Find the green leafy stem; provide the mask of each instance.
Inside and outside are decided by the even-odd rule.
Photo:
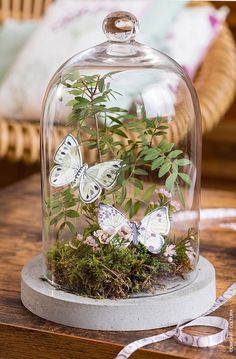
[[[148,209],[150,200],[157,186],[153,184],[144,189],[143,178],[151,173],[160,178],[165,178],[165,187],[174,194],[177,192],[180,202],[185,206],[183,193],[181,188],[183,184],[191,186],[191,179],[184,168],[191,165],[191,161],[184,157],[183,151],[175,148],[175,144],[167,141],[166,137],[169,126],[167,119],[161,117],[147,118],[144,109],[141,119],[137,119],[133,113],[119,107],[112,107],[106,106],[112,97],[115,101],[121,94],[111,89],[110,80],[116,72],[112,72],[102,75],[97,74],[90,76],[81,75],[76,71],[64,77],[63,83],[68,89],[69,93],[73,98],[66,104],[72,108],[67,125],[78,132],[78,141],[91,150],[98,148],[100,162],[103,157],[122,159],[124,166],[118,178],[117,183],[112,189],[103,193],[101,200],[118,206],[132,218],[138,211],[142,203]],[[76,229],[71,219],[79,216],[79,208],[86,216],[90,223],[94,217],[90,214],[95,211],[96,204],[85,205],[81,203],[75,191],[69,188],[62,192],[54,193],[48,205],[50,216],[50,224],[58,227],[57,237],[66,226],[75,235]],[[134,197],[128,199],[127,186],[134,187]]]
[[[75,226],[73,222],[73,219],[80,217],[78,209],[79,208],[75,209],[75,206],[79,207],[80,201],[77,195],[76,197],[75,191],[70,188],[68,188],[63,191],[54,193],[51,198],[46,201],[46,206],[48,210],[49,225],[53,225],[57,228],[56,237],[58,239],[61,233],[65,228],[69,229],[73,236],[77,236],[77,231]]]

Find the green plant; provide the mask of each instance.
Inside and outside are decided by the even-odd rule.
[[[62,242],[55,248],[48,253],[48,269],[53,268],[53,274],[58,284],[61,284],[64,289],[83,295],[98,298],[126,298],[129,294],[149,289],[154,283],[157,273],[166,270],[168,271],[168,266],[152,257],[147,252],[141,245],[127,249],[118,248],[114,249],[111,245],[104,246],[101,251],[95,252],[87,245],[74,240],[77,246],[76,250],[66,243]]]
[[[72,220],[79,217],[80,215],[78,208],[79,204],[80,205],[78,197],[77,198],[75,194],[75,190],[68,188],[62,191],[53,193],[52,197],[47,200],[46,203],[47,212],[47,216],[49,220],[49,225],[53,225],[57,228],[56,237],[58,239],[62,231],[67,227],[70,231],[72,235],[77,235],[77,230]],[[78,207],[75,209],[76,205]]]
[[[167,141],[164,137],[167,133],[168,127],[168,120],[159,117],[151,119],[147,118],[144,111],[142,118],[137,120],[134,115],[128,114],[126,110],[119,107],[109,107],[108,104],[111,97],[117,99],[121,94],[111,89],[110,83],[110,79],[117,72],[111,72],[104,75],[104,76],[97,74],[89,76],[81,75],[75,71],[75,73],[70,74],[65,78],[63,84],[69,89],[69,93],[74,97],[68,103],[72,110],[68,118],[68,125],[73,126],[78,133],[78,140],[91,151],[97,147],[100,161],[102,161],[103,156],[109,156],[116,159],[122,159],[125,166],[121,172],[116,185],[110,191],[105,193],[102,200],[120,207],[132,218],[137,212],[141,205],[148,207],[148,202],[152,195],[155,189],[153,185],[149,186],[144,192],[143,178],[151,172],[155,176],[162,178],[166,177],[165,182],[166,188],[174,193],[177,191],[180,201],[184,207],[184,199],[182,194],[180,185],[181,181],[190,186],[191,180],[188,174],[183,171],[182,168],[191,165],[191,161],[183,156],[183,151],[175,148],[175,144]],[[134,198],[127,198],[127,185],[134,188]],[[137,134],[135,139],[129,138],[129,133]],[[142,195],[143,201],[140,200],[140,191],[143,191]],[[159,136],[160,140],[156,141]]]
[[[109,243],[103,244],[97,240],[95,236],[91,237],[91,236],[98,227],[89,229],[88,233],[84,233],[84,238],[74,238],[70,241],[63,241],[59,242],[47,252],[47,265],[49,272],[51,271],[57,284],[62,286],[63,289],[77,294],[97,298],[125,298],[135,293],[153,291],[158,284],[161,284],[164,276],[180,275],[192,269],[191,263],[186,253],[186,244],[192,235],[190,231],[185,238],[167,238],[167,242],[160,254],[152,256],[142,244],[127,247],[121,246],[117,246],[117,240]],[[166,247],[171,244],[176,247],[176,254],[172,262],[168,262],[167,258],[165,255]],[[86,236],[89,235],[92,240],[88,241]]]
[[[180,149],[166,139],[169,126],[168,120],[162,117],[148,118],[143,110],[142,117],[138,119],[130,112],[122,108],[109,106],[109,100],[113,97],[116,101],[122,95],[111,88],[110,80],[115,73],[113,72],[102,75],[97,74],[89,76],[82,75],[76,70],[63,78],[63,85],[67,87],[72,98],[67,104],[71,109],[67,125],[74,130],[79,144],[91,151],[97,149],[99,162],[110,159],[118,159],[123,162],[115,185],[108,190],[103,190],[99,198],[99,202],[110,204],[118,208],[131,219],[141,210],[145,215],[156,208],[167,206],[170,218],[177,209],[175,201],[170,200],[176,195],[184,208],[185,205],[181,187],[191,186],[191,180],[187,172],[191,162]],[[56,283],[66,290],[96,298],[125,298],[134,293],[152,290],[159,282],[163,276],[168,275],[182,274],[192,269],[192,263],[190,258],[196,256],[193,247],[196,237],[191,229],[184,237],[167,237],[160,253],[156,255],[150,254],[142,244],[127,245],[117,232],[112,238],[108,238],[106,232],[101,239],[96,233],[101,231],[97,219],[98,201],[86,204],[80,198],[77,188],[68,187],[53,192],[51,196],[46,202],[48,225],[54,227],[57,243],[47,252],[47,262],[49,271],[53,274]],[[82,234],[78,233],[76,221],[82,219],[85,224]],[[154,182],[162,182],[166,188],[161,190],[156,184],[147,182],[151,173]]]

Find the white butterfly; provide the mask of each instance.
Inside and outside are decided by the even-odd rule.
[[[121,164],[122,160],[113,160],[100,163],[90,167],[85,163],[82,163],[82,157],[79,144],[73,135],[69,134],[63,140],[56,151],[54,158],[55,165],[50,172],[49,181],[52,187],[59,187],[67,185],[74,187],[78,186],[81,200],[86,203],[93,203],[100,195],[103,188],[109,189],[116,183],[118,172],[122,166]]]
[[[155,209],[149,213],[138,223],[133,222],[126,219],[124,215],[114,207],[106,204],[100,203],[98,213],[98,222],[102,230],[109,233],[117,233],[124,228],[129,229],[131,234],[129,240],[128,244],[133,242],[134,244],[141,243],[148,249],[148,251],[155,254],[160,252],[164,244],[164,240],[163,235],[167,235],[170,229],[170,225],[168,212],[168,208],[163,206],[159,208]]]

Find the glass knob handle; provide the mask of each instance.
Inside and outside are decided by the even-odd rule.
[[[108,41],[119,42],[129,42],[135,38],[135,36],[139,29],[139,24],[137,19],[135,16],[128,12],[122,11],[117,11],[111,13],[107,15],[103,22],[103,30],[108,40]]]

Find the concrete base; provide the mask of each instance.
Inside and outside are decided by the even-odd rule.
[[[124,331],[143,330],[166,327],[192,319],[204,313],[213,305],[216,296],[215,271],[211,263],[201,256],[200,258],[197,270],[198,274],[195,280],[185,287],[169,293],[154,296],[114,300],[104,299],[97,300],[72,294],[56,289],[47,282],[40,279],[42,268],[42,255],[32,259],[22,270],[21,293],[21,300],[25,307],[33,313],[45,319],[58,323],[79,328],[112,331]]]

